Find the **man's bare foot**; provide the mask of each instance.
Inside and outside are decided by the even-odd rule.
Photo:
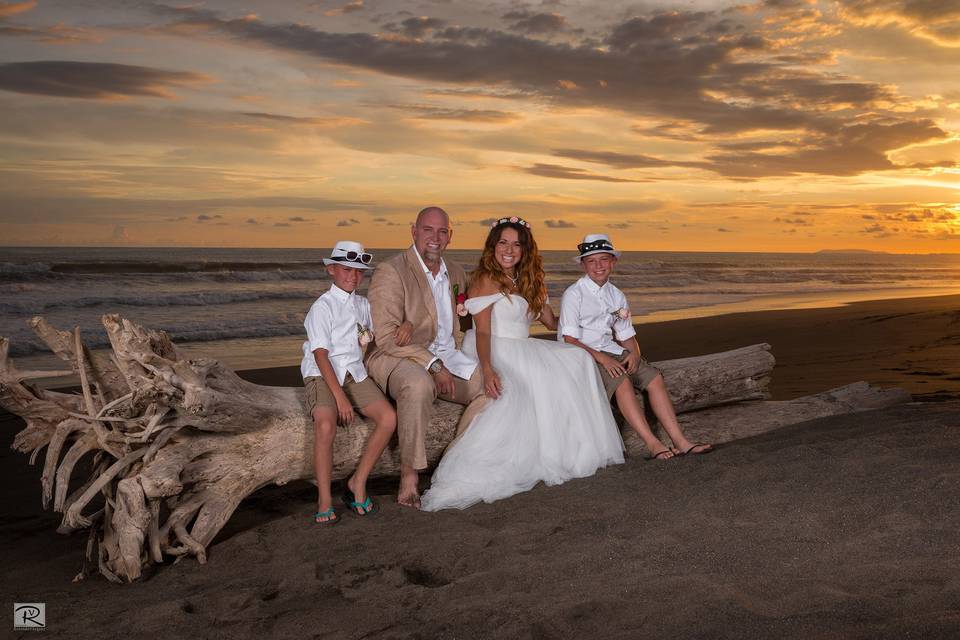
[[[399,493],[397,500],[398,504],[418,510],[421,508],[420,494],[413,492],[411,493]]]
[[[410,507],[419,510],[421,505],[418,484],[419,479],[417,471],[410,467],[402,466],[400,484],[397,501],[399,505]]]

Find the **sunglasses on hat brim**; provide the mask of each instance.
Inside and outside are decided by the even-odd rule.
[[[362,253],[353,250],[347,252],[342,256],[334,256],[329,259],[340,262],[350,262],[361,263],[367,266],[372,260],[372,254],[364,252]]]

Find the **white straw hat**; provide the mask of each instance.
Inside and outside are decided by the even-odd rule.
[[[598,253],[609,253],[616,257],[621,255],[620,251],[615,250],[609,238],[606,234],[589,234],[584,237],[582,242],[578,245],[579,255],[574,258],[574,262],[580,262],[584,257]]]
[[[370,269],[369,265],[372,260],[372,254],[365,252],[364,246],[359,243],[351,241],[338,241],[332,250],[330,258],[323,258],[324,265],[339,264],[346,267],[364,270]]]

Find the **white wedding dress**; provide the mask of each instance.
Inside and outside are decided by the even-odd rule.
[[[623,444],[595,365],[587,352],[575,346],[529,337],[530,320],[527,301],[520,296],[499,294],[467,299],[467,310],[475,314],[492,304],[491,360],[504,388],[500,397],[490,402],[446,452],[433,476],[430,489],[422,495],[422,509],[428,511],[455,508],[463,509],[481,501],[490,502],[532,489],[540,480],[552,486],[574,478],[590,476],[602,467],[623,462]],[[471,329],[464,338],[463,351],[476,357],[475,335]]]

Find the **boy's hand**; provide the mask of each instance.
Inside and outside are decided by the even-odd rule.
[[[355,417],[352,405],[350,401],[344,393],[341,393],[336,396],[338,419],[339,424],[346,427],[351,425]]]
[[[596,360],[601,367],[613,378],[619,377],[626,372],[622,364],[615,358],[603,352],[599,352]]]
[[[621,363],[625,368],[626,374],[633,374],[637,369],[641,360],[640,354],[636,351],[628,350],[628,354]]]
[[[413,331],[413,327],[412,323],[408,321],[404,321],[397,329],[395,337],[395,344],[398,346],[406,346],[410,341]]]

